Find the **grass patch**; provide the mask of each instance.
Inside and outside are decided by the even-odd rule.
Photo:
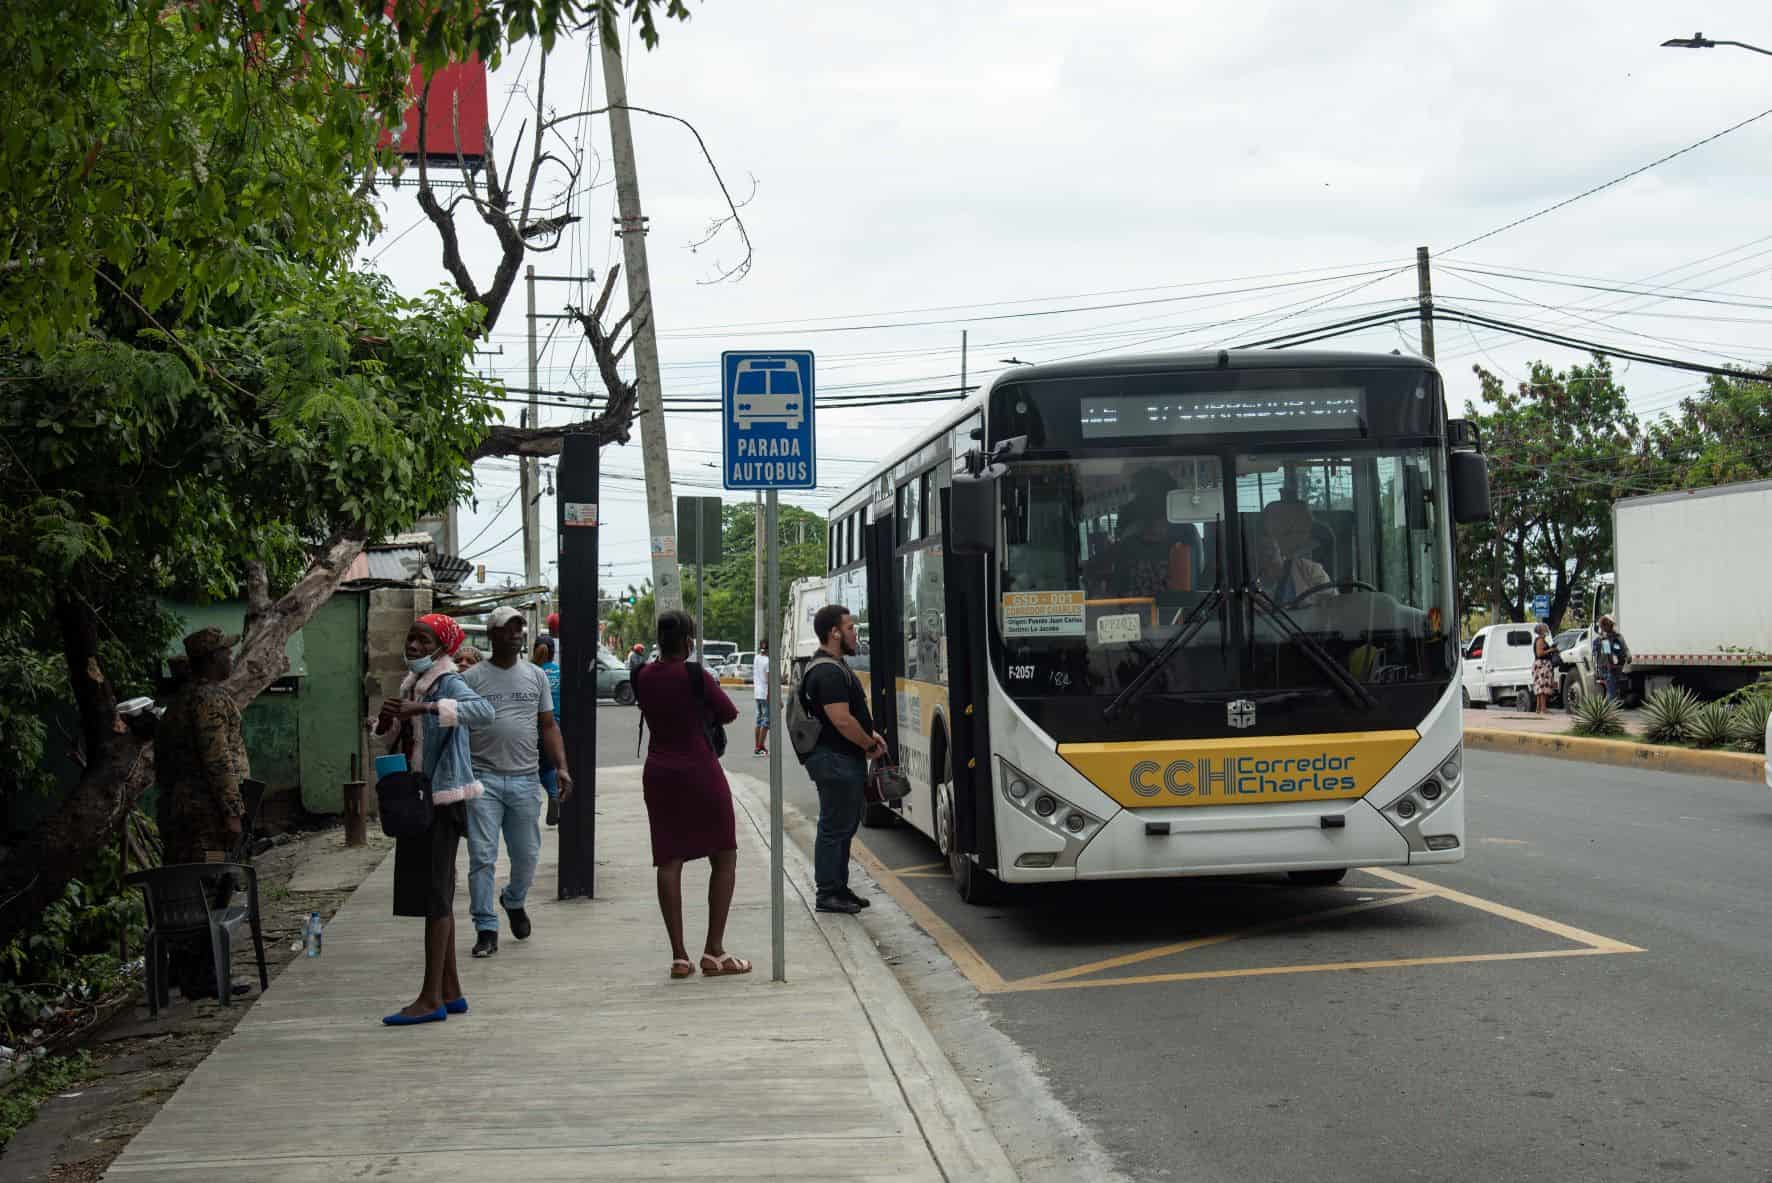
[[[47,1056],[36,1058],[31,1065],[15,1075],[0,1090],[0,1150],[4,1148],[18,1132],[34,1118],[38,1107],[45,1099],[64,1089],[89,1079],[96,1070],[86,1050],[69,1056]]]

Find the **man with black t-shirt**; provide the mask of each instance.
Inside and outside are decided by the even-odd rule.
[[[868,759],[886,755],[886,742],[876,732],[860,682],[843,659],[858,652],[856,624],[846,607],[829,604],[815,613],[814,631],[820,647],[804,673],[800,691],[811,713],[820,718],[821,726],[816,746],[803,763],[817,787],[820,805],[814,853],[817,911],[853,914],[870,904],[850,890],[847,884],[851,842],[863,817]]]

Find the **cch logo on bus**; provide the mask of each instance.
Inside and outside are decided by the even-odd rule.
[[[1154,798],[1165,789],[1176,798],[1217,796],[1229,801],[1241,796],[1276,796],[1350,792],[1359,786],[1353,772],[1356,756],[1321,753],[1315,756],[1266,758],[1244,755],[1173,760],[1164,765],[1152,760],[1142,760],[1131,766],[1129,788],[1140,798]]]
[[[1227,724],[1233,728],[1244,729],[1254,726],[1256,719],[1256,705],[1252,700],[1246,699],[1233,700],[1227,704]]]

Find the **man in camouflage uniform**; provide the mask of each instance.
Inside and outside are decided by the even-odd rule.
[[[240,840],[244,807],[240,783],[250,775],[240,711],[220,684],[232,673],[232,648],[237,640],[213,626],[196,631],[183,639],[191,680],[161,720],[156,739],[156,768],[164,804],[161,814],[166,819],[162,834],[165,864],[229,860]]]

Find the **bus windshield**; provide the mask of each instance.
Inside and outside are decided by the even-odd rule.
[[[1006,684],[1014,695],[1118,695],[1155,660],[1164,667],[1140,683],[1141,694],[1221,697],[1291,691],[1331,693],[1354,682],[1373,685],[1447,680],[1455,658],[1445,631],[1452,618],[1442,452],[1429,446],[1392,448],[1341,443],[1263,451],[1097,457],[1017,463],[1000,484],[1005,531],[999,554],[997,621]],[[1165,643],[1185,628],[1186,642],[1164,654]]]

